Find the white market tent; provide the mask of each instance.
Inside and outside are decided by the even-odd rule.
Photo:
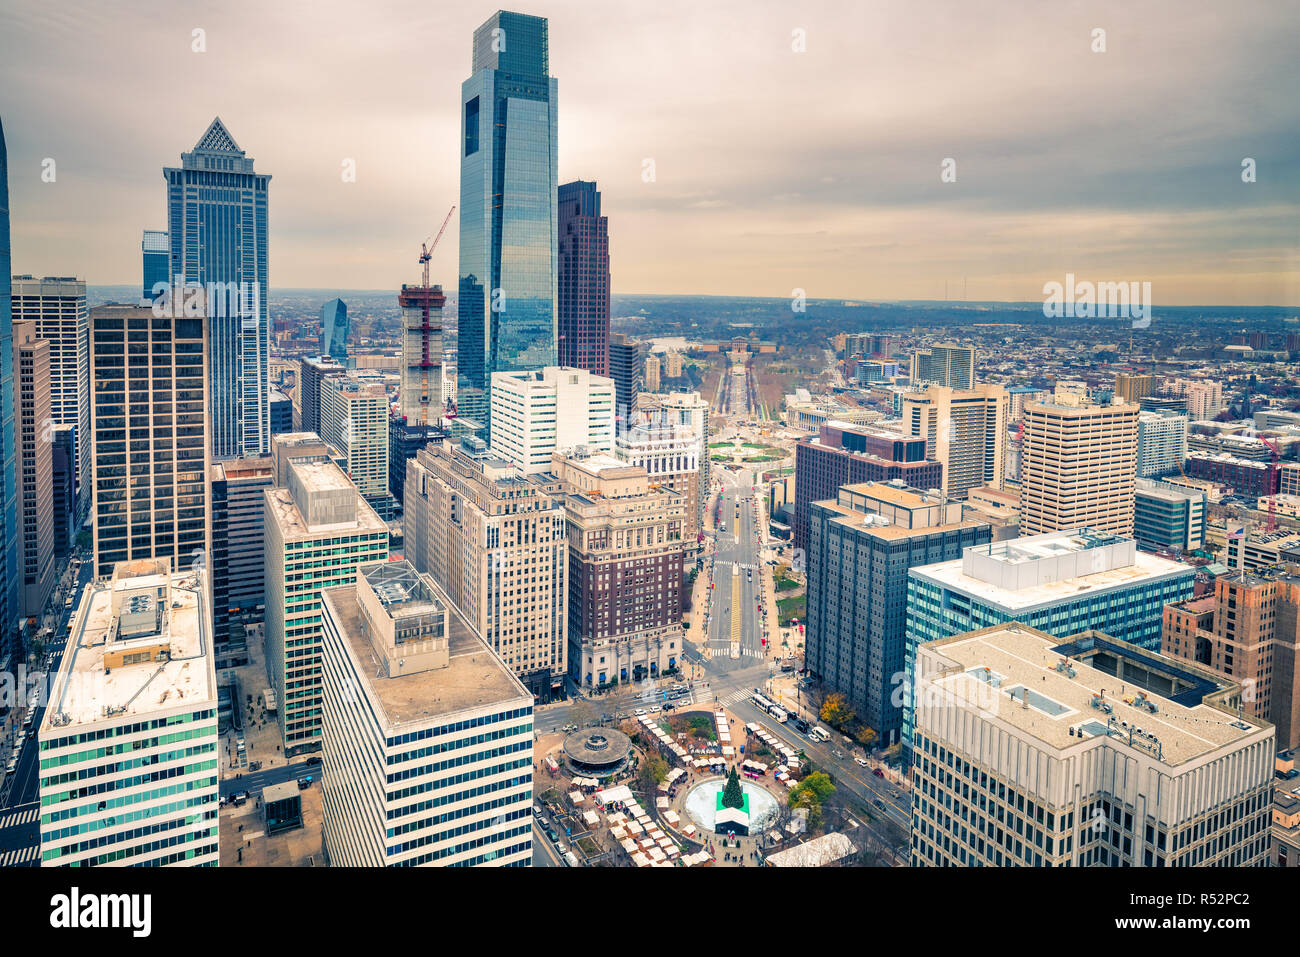
[[[856,853],[857,849],[845,834],[831,833],[768,856],[767,862],[770,866],[781,867],[818,867],[833,864]]]

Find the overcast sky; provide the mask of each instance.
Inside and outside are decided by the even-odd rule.
[[[1300,304],[1300,4],[1265,0],[1071,3],[894,0],[798,3],[769,0],[536,2],[513,9],[550,18],[551,73],[559,79],[559,180],[596,179],[609,220],[613,292],[787,296],[797,287],[813,298],[961,298],[1035,300],[1050,280],[1150,281],[1156,304]],[[270,183],[271,287],[389,288],[418,277],[418,248],[458,199],[459,89],[469,72],[471,33],[497,6],[444,0],[340,2],[62,2],[6,0],[0,12],[0,112],[8,142],[14,271],[82,276],[92,283],[138,283],[140,229],[165,227],[164,166],[177,164],[218,114]],[[458,223],[454,218],[432,262],[435,280],[454,287]],[[1242,160],[1255,160],[1257,182],[1242,183]],[[941,183],[941,163],[956,161],[956,182]],[[356,161],[356,183],[342,182],[343,160]],[[206,52],[192,52],[194,29],[205,30]],[[40,179],[45,158],[55,160],[55,182]],[[1095,28],[1105,29],[1105,53],[1093,52]],[[655,180],[643,181],[644,160],[654,159]],[[803,31],[807,50],[795,53],[795,30]]]

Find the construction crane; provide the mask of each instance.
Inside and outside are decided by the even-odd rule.
[[[1268,495],[1268,516],[1265,527],[1267,532],[1273,532],[1276,527],[1276,483],[1280,454],[1279,446],[1260,434],[1259,440],[1269,448],[1272,454],[1267,474],[1266,491]]]
[[[411,334],[418,333],[420,338],[417,363],[413,341],[411,352],[407,353],[407,345],[403,346],[404,360],[401,399],[403,413],[413,417],[412,421],[419,424],[428,424],[428,405],[442,400],[440,383],[437,397],[430,395],[432,371],[441,364],[441,355],[431,356],[431,341],[435,330],[441,333],[441,322],[435,327],[431,313],[433,308],[441,309],[445,301],[441,287],[432,285],[430,279],[430,262],[435,249],[444,234],[456,207],[453,204],[431,244],[427,238],[421,245],[421,251],[418,261],[422,268],[422,278],[419,286],[402,285],[398,303],[404,311],[404,323],[403,342],[407,343]],[[419,310],[418,326],[413,314],[417,306]]]

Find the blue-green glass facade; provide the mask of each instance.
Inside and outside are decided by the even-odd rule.
[[[488,440],[490,380],[493,372],[537,369],[557,362],[557,217],[558,159],[556,131],[557,81],[549,76],[547,20],[503,11],[494,15],[474,33],[472,76],[462,84],[461,186],[458,303],[457,405],[459,426]]]
[[[1181,565],[1177,570],[1109,588],[1100,586],[1056,601],[1012,609],[957,590],[926,577],[924,567],[909,572],[905,664],[908,699],[904,707],[904,745],[911,741],[912,717],[910,694],[913,687],[918,644],[1014,621],[1062,639],[1092,629],[1151,651],[1160,651],[1163,606],[1192,597],[1195,568]]]
[[[345,365],[348,357],[347,342],[350,326],[346,303],[336,297],[322,306],[322,330],[319,343],[321,355],[328,356]]]

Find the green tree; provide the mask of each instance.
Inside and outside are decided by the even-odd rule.
[[[637,769],[637,781],[641,789],[647,796],[654,791],[658,784],[666,778],[668,770],[666,763],[662,757],[653,753],[648,753]]]
[[[723,806],[728,808],[743,809],[744,805],[744,798],[743,791],[735,765],[730,770],[723,792],[722,799]]]

